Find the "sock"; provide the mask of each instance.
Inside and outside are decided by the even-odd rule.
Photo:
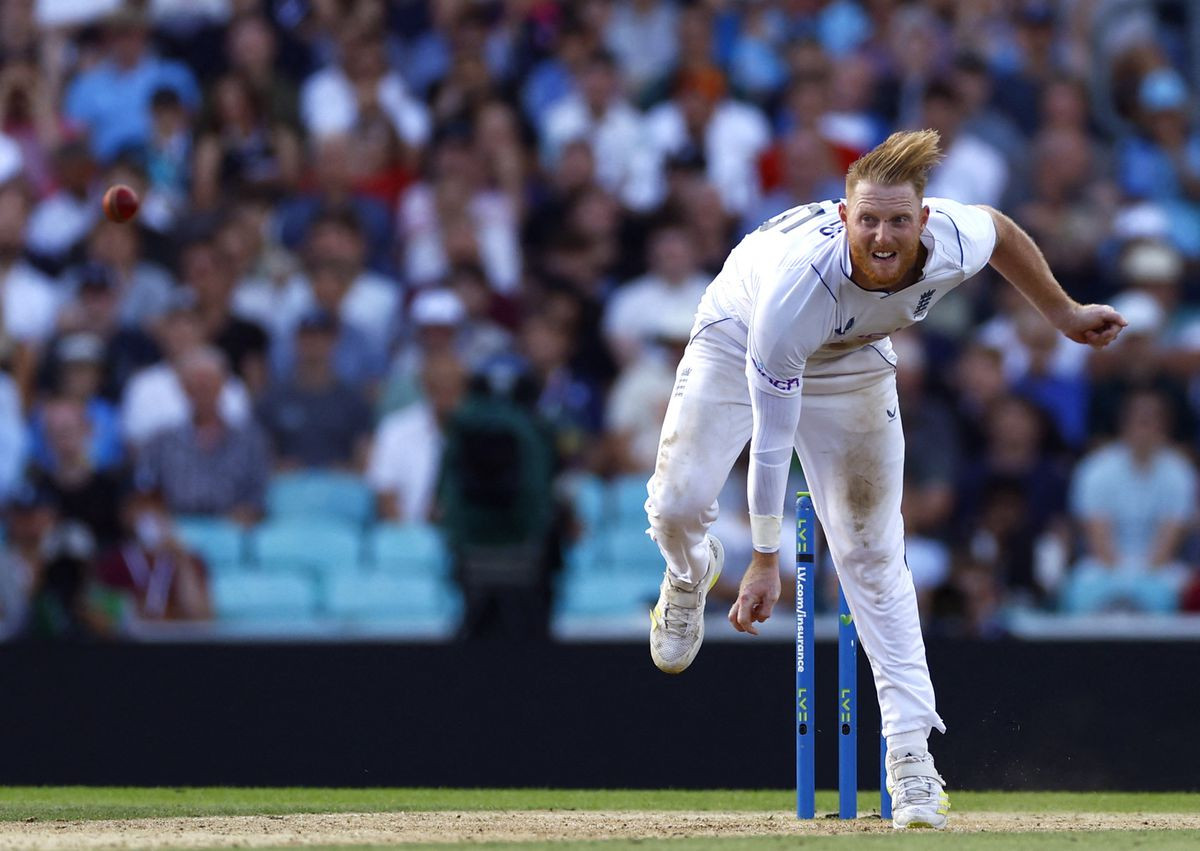
[[[925,753],[928,749],[927,745],[928,735],[923,729],[887,736],[888,752],[889,756],[895,754],[903,756],[907,754],[918,755]]]

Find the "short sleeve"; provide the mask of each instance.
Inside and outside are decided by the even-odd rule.
[[[770,269],[770,278],[762,281],[754,300],[748,334],[746,372],[749,382],[769,394],[786,397],[800,394],[804,368],[809,357],[829,339],[836,324],[836,300],[815,266],[804,269]]]
[[[930,223],[939,226],[949,223],[950,228],[938,227],[938,231],[943,231],[947,254],[953,260],[957,260],[967,278],[976,274],[988,263],[995,247],[996,239],[995,223],[990,213],[979,207],[941,198],[926,198],[926,202],[931,210],[930,217],[941,217],[944,221]]]

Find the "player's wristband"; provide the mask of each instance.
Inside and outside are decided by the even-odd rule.
[[[750,514],[751,533],[753,548],[757,551],[767,553],[778,552],[779,546],[782,522],[782,515],[760,515]]]

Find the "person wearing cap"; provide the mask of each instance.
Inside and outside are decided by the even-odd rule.
[[[447,355],[457,360],[461,359],[461,332],[467,317],[466,308],[456,293],[448,288],[431,288],[419,292],[410,306],[409,320],[413,328],[412,338],[397,349],[393,357],[381,392],[380,407],[384,412],[397,411],[422,397],[420,376],[425,360]],[[465,364],[470,371],[478,364]]]
[[[150,135],[150,100],[155,91],[163,87],[174,88],[190,109],[195,110],[200,104],[199,90],[191,71],[180,63],[159,58],[149,48],[149,25],[142,11],[124,5],[106,18],[103,24],[105,52],[101,61],[78,75],[67,89],[64,99],[64,111],[67,117],[87,128],[93,153],[103,162],[110,161],[125,149],[145,145]]]
[[[1136,131],[1119,142],[1116,149],[1115,170],[1119,186],[1128,199],[1150,201],[1162,207],[1166,215],[1170,239],[1191,258],[1200,257],[1200,136],[1191,125],[1187,114],[1192,97],[1182,76],[1171,67],[1160,67],[1147,72],[1138,83],[1136,107]]]
[[[328,468],[361,471],[364,462],[372,421],[371,410],[361,386],[348,383],[337,375],[335,359],[339,332],[338,319],[327,311],[316,309],[302,317],[296,333],[294,369],[289,377],[272,383],[257,404],[258,418],[273,442],[275,469]]]
[[[354,267],[336,260],[313,260],[308,267],[306,307],[300,314],[294,327],[278,330],[272,345],[271,356],[272,374],[275,380],[289,380],[296,368],[299,321],[310,314],[321,313],[335,320],[334,371],[338,378],[349,385],[372,391],[386,371],[386,353],[362,324],[348,317],[342,308],[354,282]]]

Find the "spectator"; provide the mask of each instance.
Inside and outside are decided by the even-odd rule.
[[[397,349],[391,362],[382,395],[382,410],[386,412],[402,408],[419,398],[423,365],[429,359],[439,356],[451,356],[456,360],[461,359],[460,336],[467,317],[464,304],[454,292],[440,288],[421,291],[413,301],[410,314],[414,330],[413,338]],[[465,365],[470,371],[471,365]]]
[[[19,487],[25,466],[28,450],[28,440],[23,417],[23,412],[17,385],[7,372],[0,371],[0,503]]]
[[[694,311],[661,306],[646,318],[653,319],[654,325],[646,329],[646,337],[625,364],[610,392],[605,418],[610,455],[609,465],[614,474],[649,475],[654,469],[662,424],[675,382],[676,368],[692,329]]]
[[[308,252],[311,260],[318,263],[328,262],[341,267],[349,278],[349,287],[336,305],[336,313],[344,323],[351,324],[362,330],[379,358],[389,349],[396,331],[402,289],[397,281],[368,267],[365,234],[358,219],[352,212],[344,210],[324,213],[315,220],[308,236]]]
[[[657,333],[664,315],[677,316],[694,312],[710,279],[697,268],[693,245],[686,231],[678,227],[667,226],[659,229],[652,235],[649,253],[649,270],[646,275],[625,284],[613,294],[607,305],[604,317],[605,336],[617,363],[629,363]]]
[[[29,214],[29,200],[19,183],[11,182],[0,186],[0,286],[3,290],[1,331],[10,343],[22,344],[35,347],[49,337],[53,330],[60,302],[54,282],[25,260],[25,236]]]
[[[550,425],[556,436],[558,454],[566,467],[597,469],[600,465],[597,439],[602,426],[604,396],[594,382],[584,379],[571,364],[574,344],[570,328],[558,323],[547,312],[534,314],[525,319],[520,332],[520,351],[540,387],[536,412]]]
[[[279,196],[295,187],[299,177],[301,157],[299,138],[289,126],[272,121],[269,109],[247,80],[229,73],[214,84],[208,124],[197,138],[192,184],[194,206],[202,210],[210,210],[236,190],[253,191]]]
[[[354,386],[372,391],[386,370],[386,359],[380,346],[362,326],[347,317],[346,303],[354,285],[354,268],[333,259],[310,264],[305,303],[309,310],[321,311],[337,318],[337,334],[333,355],[335,373],[340,380]],[[289,329],[277,336],[272,354],[273,371],[277,379],[286,379],[291,376],[295,368],[297,330]]]
[[[60,272],[96,222],[100,207],[100,193],[95,182],[96,171],[85,143],[81,141],[67,141],[54,152],[53,163],[55,190],[35,206],[29,219],[25,241],[26,247],[44,267]]]
[[[183,425],[167,428],[154,435],[144,446],[138,456],[138,481],[162,492],[164,502],[170,513],[222,516],[244,525],[257,521],[262,515],[270,458],[268,443],[254,420],[233,423],[224,415],[222,402],[228,375],[224,357],[217,349],[201,347],[189,351],[178,364],[178,377],[190,407],[190,417]]]
[[[248,82],[259,102],[267,105],[269,122],[273,126],[281,125],[296,129],[300,127],[298,92],[286,75],[280,72],[277,60],[279,56],[277,39],[268,21],[262,16],[251,13],[241,15],[233,20],[226,31],[225,50],[231,72]]]
[[[94,545],[87,530],[75,524],[60,522],[56,502],[48,491],[26,483],[8,504],[6,514],[6,539],[0,555],[0,636],[30,640],[84,641],[94,634],[94,622],[88,609],[85,592],[87,566],[94,553]]]
[[[163,361],[144,368],[133,374],[123,390],[121,401],[121,428],[126,441],[136,450],[161,431],[184,427],[192,417],[189,398],[181,382],[181,366],[204,345],[203,328],[190,290],[180,290],[175,294],[170,308],[156,328],[156,338],[163,355]],[[223,419],[233,427],[243,426],[250,417],[251,403],[245,385],[235,377],[226,377],[219,402]]]
[[[1002,155],[987,139],[973,135],[963,127],[966,116],[961,98],[957,91],[947,83],[933,82],[925,89],[921,125],[937,130],[941,135],[941,145],[945,155],[943,161],[931,171],[926,195],[952,198],[964,203],[1000,206],[1008,186],[1009,168]]]
[[[466,388],[466,373],[461,363],[450,353],[426,359],[421,368],[423,399],[385,417],[376,430],[366,470],[366,478],[376,496],[377,515],[384,521],[402,523],[424,523],[430,520],[434,502],[443,441],[442,435],[448,419],[461,402]]]
[[[313,468],[337,468],[358,471],[363,467],[371,423],[371,411],[361,389],[340,379],[335,370],[335,349],[338,339],[338,319],[330,313],[318,310],[302,318],[297,332],[295,367],[289,379],[274,383],[258,402],[258,419],[273,442],[276,469]]]
[[[624,72],[626,84],[636,100],[646,95],[649,87],[660,79],[674,66],[678,53],[678,12],[675,4],[664,0],[621,0],[613,9],[604,32],[606,46],[617,59]]]
[[[740,229],[747,234],[769,219],[788,209],[817,200],[842,198],[845,190],[844,178],[832,171],[833,155],[828,144],[815,131],[799,129],[791,132],[767,153],[764,165],[778,172],[773,185],[742,221]]]
[[[705,162],[707,178],[719,190],[723,207],[731,214],[744,214],[758,199],[760,188],[756,167],[758,158],[769,145],[770,128],[763,114],[755,107],[729,98],[726,93],[726,82],[719,72],[710,69],[685,74],[677,81],[672,99],[653,108],[647,115],[647,138],[663,163],[670,157],[695,156]]]
[[[1089,428],[1093,437],[1110,438],[1118,435],[1121,411],[1130,395],[1139,390],[1153,390],[1164,400],[1171,414],[1168,431],[1173,439],[1186,440],[1194,438],[1194,417],[1189,417],[1188,390],[1186,383],[1168,370],[1162,338],[1166,317],[1159,302],[1149,293],[1139,290],[1132,290],[1115,298],[1113,303],[1124,311],[1128,325],[1116,350],[1107,357],[1093,357],[1091,367],[1091,401],[1088,411]]]
[[[243,381],[251,394],[256,396],[265,387],[268,375],[268,338],[265,331],[255,323],[234,315],[232,308],[232,298],[235,281],[232,259],[221,248],[213,237],[203,236],[193,240],[183,248],[180,262],[181,282],[195,297],[196,311],[205,339],[223,352],[237,377]]]
[[[362,191],[358,184],[357,143],[348,135],[330,135],[311,140],[308,161],[311,165],[311,179],[305,182],[305,190],[297,195],[285,197],[275,211],[273,228],[277,230],[283,247],[297,253],[303,253],[310,240],[311,233],[320,220],[330,217],[351,219],[365,247],[365,263],[378,274],[392,274],[395,266],[392,241],[393,226],[390,206]]]
[[[1005,521],[1002,526],[1020,528],[1026,542],[1033,542],[1044,533],[1053,531],[1065,516],[1068,475],[1050,419],[1030,401],[1015,396],[1007,396],[997,401],[991,408],[987,422],[986,443],[976,457],[966,459],[960,473],[956,527],[962,543],[971,545],[984,523],[996,520],[986,512],[997,509],[997,490],[1002,484],[1011,491],[1014,487],[1021,495],[1019,520]],[[1019,558],[1007,563],[998,579],[1007,592],[1035,595],[1039,592],[1033,558]],[[1007,510],[1011,507],[1005,502],[1000,507]]]
[[[126,292],[128,298],[121,303],[117,280],[108,267],[95,263],[87,263],[70,273],[70,282],[75,284],[73,297],[61,307],[57,335],[44,347],[39,367],[39,388],[54,391],[62,389],[61,380],[66,377],[60,365],[60,354],[66,337],[81,335],[99,340],[101,352],[97,375],[101,381],[99,392],[108,401],[116,401],[132,373],[154,363],[160,356],[159,348],[148,332],[139,324],[122,323],[121,308],[126,305],[135,316],[143,310],[154,310],[154,322],[160,318],[159,312],[166,310],[172,297],[170,278],[158,278],[157,270],[149,269],[147,275],[136,274]],[[88,382],[78,383],[73,385],[93,393]],[[87,403],[86,398],[68,390],[72,395]],[[71,376],[82,377],[85,372],[75,371]],[[144,325],[152,326],[149,316]]]
[[[65,277],[69,285],[82,286],[85,279],[89,286],[99,287],[102,280],[116,302],[117,319],[120,325],[129,328],[147,328],[165,312],[175,283],[169,271],[143,256],[143,235],[137,227],[102,219],[96,223],[86,242],[88,262],[67,272]]]
[[[34,481],[52,496],[61,519],[77,523],[87,529],[97,546],[104,547],[115,543],[120,533],[118,511],[121,493],[121,479],[110,463],[108,470],[99,466],[93,460],[95,446],[91,419],[85,406],[72,398],[60,397],[47,402],[41,409],[39,420],[45,432],[45,449],[49,462],[34,475]]]
[[[318,138],[352,133],[367,111],[378,110],[387,116],[406,145],[419,149],[427,141],[430,131],[429,111],[422,102],[412,97],[399,73],[388,67],[383,30],[361,30],[347,24],[338,40],[340,60],[313,75],[305,81],[300,93],[301,113],[305,128],[311,136]]]
[[[187,621],[208,620],[213,617],[213,607],[209,595],[206,565],[200,557],[189,551],[179,538],[160,494],[152,489],[133,492],[122,508],[123,529],[121,544],[109,550],[98,560],[96,570],[97,580],[102,587],[127,595],[132,608],[131,619],[143,621]]]
[[[35,411],[30,420],[31,460],[44,471],[54,473],[64,452],[71,455],[74,462],[98,470],[112,470],[124,460],[117,407],[100,395],[104,382],[105,344],[97,335],[82,332],[60,337],[55,347],[57,374],[55,385],[57,400]],[[80,459],[74,459],[74,443],[62,450],[55,447],[50,408],[53,404],[70,411],[59,410],[60,428],[72,441],[81,433],[87,437]],[[83,424],[78,430],[73,430],[75,412],[82,416]]]
[[[441,279],[456,265],[471,263],[482,266],[494,290],[512,295],[520,277],[519,212],[511,196],[487,184],[484,164],[467,135],[449,131],[435,142],[431,155],[431,168],[427,178],[409,187],[400,199],[397,214],[398,235],[405,243],[405,276],[415,286],[428,286]]]
[[[583,61],[577,90],[548,107],[541,129],[542,159],[548,168],[555,169],[567,144],[582,139],[589,145],[597,168],[596,176],[602,186],[632,209],[645,209],[653,199],[643,196],[651,187],[647,177],[641,115],[620,92],[619,70],[613,57],[605,52],[595,52]]]
[[[1162,396],[1151,392],[1131,393],[1123,406],[1119,441],[1086,457],[1074,473],[1071,490],[1071,508],[1083,535],[1083,557],[1074,569],[1063,592],[1063,608],[1072,613],[1095,612],[1127,607],[1144,611],[1169,612],[1177,609],[1178,595],[1188,576],[1180,557],[1180,547],[1194,521],[1196,478],[1193,466],[1182,454],[1168,446],[1169,410]]]
[[[129,6],[113,12],[103,23],[104,55],[98,64],[82,72],[72,83],[66,93],[64,106],[67,116],[88,128],[93,153],[103,162],[109,162],[125,149],[143,147],[150,139],[150,104],[153,93],[164,87],[175,89],[189,110],[199,107],[199,93],[193,76],[186,66],[157,58],[148,49],[148,27],[143,13]]]
[[[142,201],[156,219],[168,227],[173,227],[187,207],[188,193],[193,175],[194,136],[191,116],[177,92],[169,88],[160,88],[151,98],[151,133],[145,155],[148,189]]]
[[[36,197],[45,197],[53,187],[50,154],[59,147],[63,133],[52,82],[46,79],[32,58],[18,53],[9,58],[7,54],[0,70],[0,185],[21,173]],[[0,30],[6,29],[6,23],[0,23]]]
[[[1171,68],[1158,68],[1146,74],[1138,86],[1137,132],[1124,139],[1118,146],[1116,171],[1120,187],[1129,199],[1150,200],[1163,207],[1167,215],[1171,239],[1190,259],[1200,256],[1200,164],[1200,137],[1190,125],[1188,113],[1189,94],[1184,80]]]

